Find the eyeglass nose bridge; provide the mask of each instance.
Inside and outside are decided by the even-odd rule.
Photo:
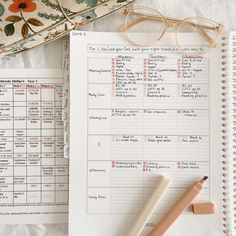
[[[180,20],[166,18],[164,19],[166,27],[167,28],[173,28],[175,31],[181,22]]]

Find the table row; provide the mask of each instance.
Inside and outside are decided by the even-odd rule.
[[[0,142],[0,153],[13,153],[11,154],[18,153],[43,153],[49,153],[60,152],[64,151],[64,144],[63,140],[59,140],[61,141],[52,141],[24,142],[19,141],[5,142]]]
[[[47,100],[43,101],[37,100],[25,100],[27,101],[21,100],[17,101],[13,100],[4,100],[4,97],[0,102],[0,109],[15,109],[18,107],[25,107],[27,110],[28,108],[35,109],[39,109],[37,110],[43,109],[54,108],[59,111],[62,109],[62,100],[58,101],[52,100],[54,101]],[[1,99],[1,95],[0,97]]]
[[[0,130],[0,138],[4,138],[5,137],[10,138],[12,137],[17,138],[22,137],[33,138],[37,139],[38,138],[53,139],[57,139],[64,136],[64,129],[62,128],[57,127],[47,128],[42,128],[42,126],[40,124],[38,128],[29,128],[28,125],[26,129],[26,127],[21,128],[11,127],[4,127],[4,128]]]
[[[16,192],[2,192],[0,195],[0,205],[3,204],[12,204],[37,203],[67,203],[68,201],[68,191],[37,191],[39,192],[31,191],[18,191]]]
[[[63,121],[60,115],[57,118],[53,117],[42,117],[44,118],[36,117],[13,117],[9,118],[5,117],[5,118],[0,117],[0,129],[46,129],[52,129],[63,128]]]
[[[209,120],[210,110],[206,109],[192,109],[188,110],[178,109],[168,109],[164,110],[150,109],[88,109],[88,134],[112,134],[116,135],[123,134],[136,134],[155,135],[159,134],[166,135],[209,135]]]
[[[146,160],[155,160],[160,159],[171,160],[175,161],[178,160],[182,160],[189,161],[190,156],[192,160],[208,160],[209,156],[210,135],[203,136],[199,135],[132,135],[128,134],[120,135],[108,135],[88,135],[88,155],[87,157],[89,161],[103,160],[130,161],[135,160],[139,161]]]
[[[0,184],[0,191],[3,192],[8,192],[27,191],[65,191],[69,190],[69,184],[67,183],[56,183],[55,181],[51,183],[39,183],[35,182],[24,184],[20,183],[8,184]]]
[[[2,177],[6,177],[8,176],[14,178],[14,176],[61,176],[68,175],[69,169],[68,171],[68,166],[64,166],[44,165],[36,165],[34,166],[18,165],[16,166],[0,166],[0,178]]]
[[[193,183],[194,179],[202,178],[202,176],[208,176],[209,173],[210,159],[203,161],[194,160],[188,161],[176,160],[170,161],[162,159],[161,161],[157,160],[127,160],[119,161],[115,160],[111,161],[88,161],[87,168],[87,186],[91,188],[107,188],[115,188],[124,187],[129,188],[147,187],[151,187],[155,186],[157,176],[161,174],[166,175],[172,179],[169,187],[185,187],[191,185],[191,180]],[[208,186],[208,183],[205,184]]]

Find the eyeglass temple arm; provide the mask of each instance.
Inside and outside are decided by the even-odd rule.
[[[137,24],[147,20],[146,18],[138,18],[140,19],[136,19],[132,21],[125,25],[124,24],[120,26],[120,31],[122,32],[131,28]]]
[[[163,18],[161,17],[153,15],[144,14],[137,12],[133,12],[132,14],[142,16],[144,19],[148,20],[152,20],[163,21],[163,19],[167,22],[172,23],[179,23],[182,21],[180,20],[179,20],[171,18],[163,17]],[[212,27],[205,25],[201,24],[197,24],[192,22],[185,21],[194,26],[201,26],[202,28],[214,30],[219,30],[222,26],[219,24],[218,23],[216,27]],[[134,24],[135,26],[135,21],[131,22],[132,24],[133,25],[129,27],[132,27]],[[137,23],[139,23],[138,21]]]
[[[221,25],[219,23],[214,29],[217,31],[216,36],[214,39],[208,35],[206,31],[202,28],[208,29],[210,29],[206,27],[208,26],[205,27],[200,24],[196,24],[192,22],[186,21],[186,23],[187,23],[195,27],[196,27],[200,34],[201,33],[203,35],[213,49],[216,45],[216,38],[218,37],[222,30],[223,29]]]
[[[200,33],[204,36],[212,48],[214,48],[216,45],[216,41],[209,36],[202,28],[201,26],[197,25],[196,26],[196,27]]]

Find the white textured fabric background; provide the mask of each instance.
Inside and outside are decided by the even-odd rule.
[[[137,0],[136,5],[148,6],[156,9],[167,16],[179,18],[184,18],[192,16],[198,16],[207,17],[223,24],[226,30],[236,30],[236,0]],[[0,66],[2,68],[57,68],[61,68],[62,48],[62,38],[50,44],[33,49],[19,55],[11,61],[5,64]],[[0,225],[0,236],[67,236],[67,224],[48,224],[46,225],[39,224],[35,225]],[[125,19],[120,11],[110,16],[104,18],[84,28],[84,30],[105,31],[118,31],[119,24]],[[80,236],[87,236],[85,235],[77,235]]]

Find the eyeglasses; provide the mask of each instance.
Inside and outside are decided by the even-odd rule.
[[[169,27],[175,28],[175,37],[176,45],[182,53],[186,47],[186,37],[181,33],[186,33],[193,32],[198,33],[199,43],[201,44],[204,39],[205,50],[201,51],[204,53],[210,49],[217,47],[217,39],[222,31],[224,26],[210,19],[205,18],[201,17],[191,17],[181,20],[176,19],[172,18],[168,18],[164,16],[159,12],[151,8],[145,7],[128,7],[123,11],[126,16],[124,24],[120,28],[121,31],[124,32],[128,40],[133,44],[137,46],[151,46],[161,39]]]

